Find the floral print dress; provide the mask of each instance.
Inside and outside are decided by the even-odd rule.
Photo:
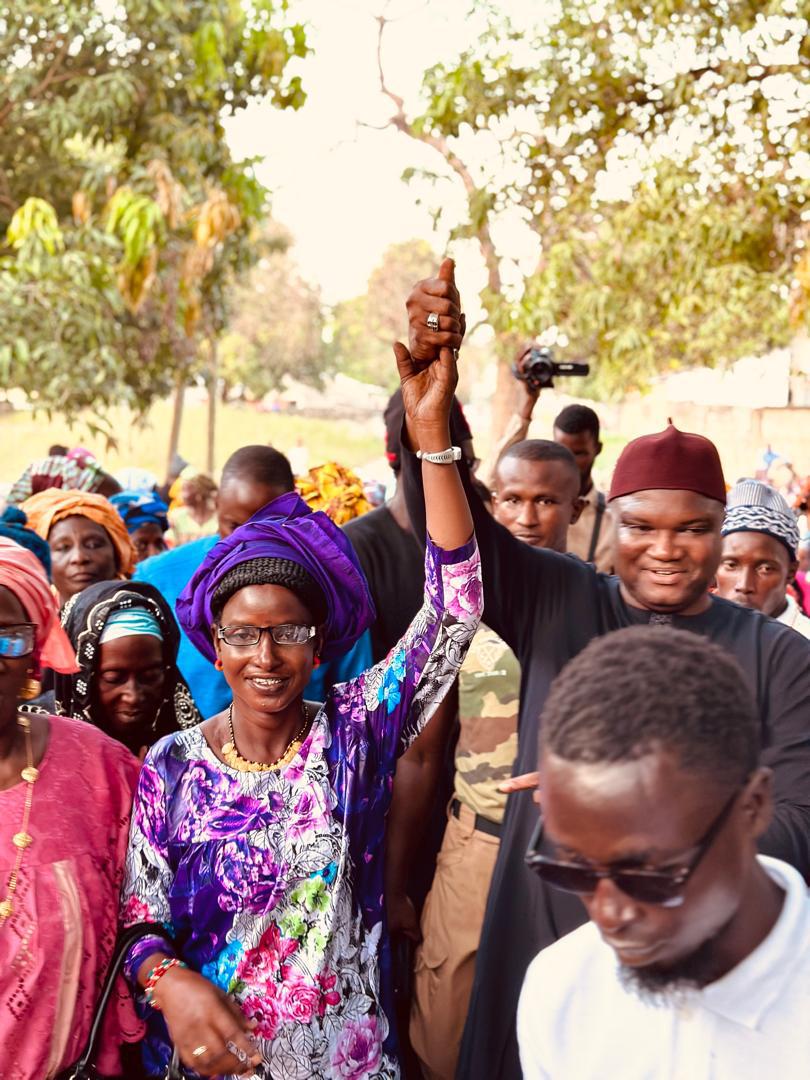
[[[173,952],[237,1000],[246,1016],[254,1019],[264,1064],[255,1075],[281,1080],[399,1078],[392,1005],[389,945],[384,931],[383,886],[384,832],[397,758],[420,732],[452,685],[480,619],[483,603],[478,553],[474,540],[453,552],[427,546],[425,601],[406,634],[383,662],[330,692],[297,756],[279,772],[249,773],[234,771],[216,757],[198,728],[177,732],[156,743],[144,761],[134,808],[123,897],[124,925],[145,921],[160,924],[163,937],[142,939],[131,949],[126,967],[130,978],[155,949]],[[147,1067],[156,1074],[169,1062],[169,1043],[161,1016],[148,1009]]]

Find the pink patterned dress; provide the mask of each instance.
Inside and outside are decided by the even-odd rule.
[[[130,810],[140,764],[122,745],[83,721],[50,715],[48,741],[34,789],[29,830],[34,841],[24,854],[11,917],[0,928],[0,1077],[4,1080],[47,1080],[74,1062],[84,1048],[98,995],[116,939],[118,902],[125,860]],[[119,1073],[118,1044],[138,1037],[140,1027],[122,983],[120,997],[110,1003],[98,1066],[104,1075]],[[27,785],[22,782],[0,793],[0,890],[2,896],[17,854],[11,838],[21,827]]]

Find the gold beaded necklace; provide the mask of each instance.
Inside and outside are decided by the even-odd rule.
[[[290,742],[280,757],[269,763],[252,761],[241,756],[237,750],[233,725],[233,703],[229,707],[228,717],[229,739],[221,746],[221,755],[228,765],[239,771],[246,772],[256,772],[277,771],[291,762],[302,745],[309,720],[306,704],[302,701],[302,712],[303,722],[300,729]]]
[[[5,897],[0,903],[0,927],[4,924],[14,911],[13,902],[19,879],[20,871],[25,850],[31,845],[33,839],[28,830],[32,806],[34,786],[39,776],[39,771],[34,765],[30,721],[28,716],[18,715],[18,723],[24,732],[25,737],[27,764],[21,772],[21,778],[27,784],[21,829],[12,838],[12,843],[17,850],[15,864],[8,879]]]

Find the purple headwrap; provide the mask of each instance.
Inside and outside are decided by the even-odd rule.
[[[213,621],[211,603],[220,581],[234,567],[256,558],[287,558],[303,567],[321,588],[326,602],[327,612],[323,658],[328,660],[344,654],[372,624],[376,616],[366,580],[350,542],[343,532],[321,511],[312,512],[295,492],[281,496],[262,508],[244,524],[213,547],[178,599],[176,606],[178,621],[196,648],[213,663],[216,657],[210,631]]]

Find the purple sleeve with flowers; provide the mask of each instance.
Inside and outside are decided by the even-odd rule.
[[[423,605],[404,635],[385,659],[352,681],[334,688],[334,707],[347,725],[363,724],[383,768],[403,753],[426,725],[453,684],[484,612],[479,554],[474,538],[462,547],[454,550],[441,550],[428,539],[425,561],[425,592]]]
[[[163,780],[149,753],[140,772],[130,827],[130,848],[135,843],[148,859],[148,865],[139,867],[139,877],[142,873],[149,888],[136,891],[130,881],[124,881],[122,918],[124,927],[142,923],[155,923],[156,935],[140,938],[128,952],[125,968],[126,974],[133,984],[138,970],[146,958],[158,952],[175,955],[168,929],[170,922],[169,888],[173,877],[168,858]],[[131,865],[127,864],[127,877],[131,871]]]

